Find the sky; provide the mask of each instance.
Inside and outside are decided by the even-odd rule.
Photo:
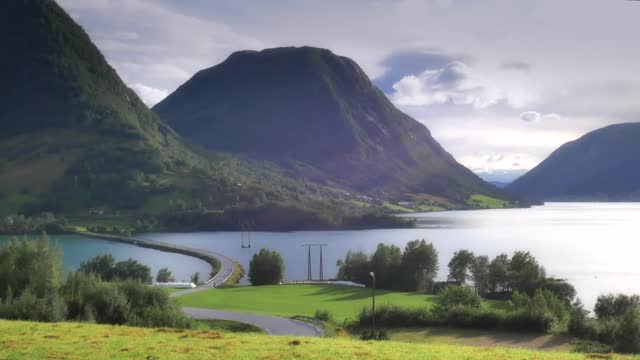
[[[461,163],[489,181],[510,181],[534,167],[564,143],[578,138],[588,132],[615,123],[640,121],[640,1],[610,0],[273,0],[57,0],[84,28],[125,82],[150,106],[160,101],[198,71],[221,62],[234,51],[285,46],[314,46],[326,48],[355,60],[396,106],[427,126],[438,141]]]

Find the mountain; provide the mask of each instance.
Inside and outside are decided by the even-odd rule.
[[[11,0],[0,3],[0,40],[3,45],[3,54],[0,58],[0,169],[0,215],[19,213],[35,214],[44,211],[53,211],[67,215],[86,214],[92,207],[109,213],[134,212],[157,213],[195,208],[219,210],[232,206],[254,206],[274,201],[293,199],[307,203],[310,197],[330,197],[329,192],[315,185],[295,182],[270,165],[222,154],[209,154],[188,144],[146,107],[136,94],[124,84],[82,28],[52,0]]]
[[[496,187],[500,189],[506,188],[510,183],[511,182],[497,181],[487,181],[491,184]]]
[[[535,168],[508,186],[508,190],[533,200],[596,200],[611,201],[640,199],[640,123],[624,123],[606,127],[587,134],[577,140],[565,144],[555,151],[545,160]]]
[[[464,203],[473,194],[501,195],[498,191],[461,165],[435,141],[426,127],[394,107],[384,94],[376,88],[358,65],[349,58],[338,56],[328,50],[309,47],[290,47],[251,51],[242,51],[231,54],[223,63],[199,72],[152,109],[182,136],[208,149],[241,154],[276,163],[299,178],[370,194],[399,194],[424,193],[443,197]]]

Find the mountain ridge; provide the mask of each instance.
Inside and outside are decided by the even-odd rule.
[[[397,109],[373,83],[352,59],[334,54],[329,50],[310,47],[286,47],[255,51],[241,51],[232,54],[220,64],[201,70],[152,109],[181,135],[200,145],[213,150],[234,152],[274,162],[290,170],[298,176],[330,185],[334,184],[367,193],[428,193],[462,200],[473,193],[500,194],[498,190],[487,184],[469,170],[463,167],[433,139],[427,127]]]
[[[612,201],[639,200],[640,195],[640,163],[637,156],[640,152],[640,123],[620,123],[601,128],[588,133],[576,140],[566,143],[556,150],[546,159],[536,167],[509,185],[507,190],[533,200],[583,200]]]

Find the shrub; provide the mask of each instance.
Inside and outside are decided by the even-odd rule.
[[[255,254],[250,262],[249,275],[249,279],[252,285],[269,285],[278,284],[282,279],[284,275],[284,263],[281,256],[278,252],[262,249],[256,254]]]
[[[437,295],[436,299],[439,309],[445,311],[457,307],[479,308],[481,304],[481,299],[472,288],[462,285],[455,285],[451,286],[448,286]]]
[[[640,312],[636,309],[630,309],[623,315],[615,332],[614,350],[617,352],[626,353],[640,353]]]
[[[329,322],[333,320],[333,316],[332,315],[328,310],[324,309],[319,309],[318,311],[317,309],[314,315],[314,318],[321,321]]]
[[[360,339],[364,341],[385,341],[389,340],[388,334],[384,331],[374,332],[376,331],[364,331],[361,335]]]
[[[608,344],[614,344],[617,330],[618,329],[619,321],[616,319],[606,319],[598,321],[598,341]]]
[[[573,306],[570,312],[570,318],[567,329],[569,334],[583,339],[594,340],[598,339],[598,329],[596,321],[589,317],[588,311],[583,308],[582,304],[578,301]]]

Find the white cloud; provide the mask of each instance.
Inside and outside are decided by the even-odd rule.
[[[151,107],[158,103],[169,95],[169,91],[165,89],[159,89],[150,87],[140,83],[130,84],[130,88],[134,90],[147,106]]]
[[[535,97],[532,90],[509,86],[505,78],[494,80],[460,61],[453,61],[441,69],[433,70],[426,70],[420,74],[406,76],[392,86],[394,91],[391,95],[392,100],[399,105],[426,106],[437,104],[468,105],[476,109],[484,109],[504,102],[514,108],[520,107],[532,101]]]
[[[534,111],[528,111],[521,113],[519,117],[522,121],[526,122],[531,123],[542,121],[556,121],[563,120],[563,117],[555,113],[542,114],[538,112]]]

